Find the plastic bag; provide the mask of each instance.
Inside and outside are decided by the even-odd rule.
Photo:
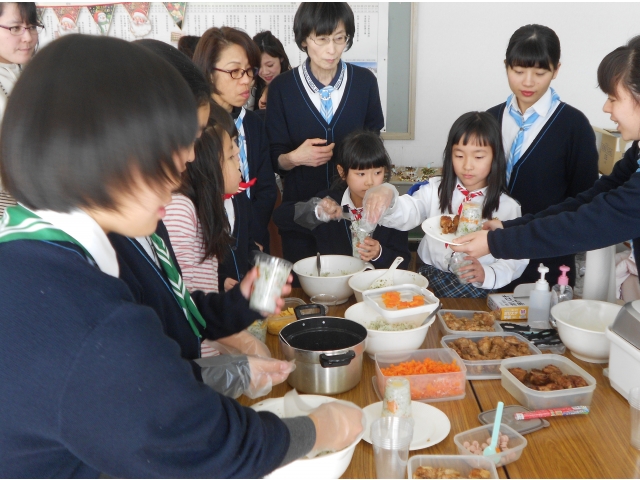
[[[365,194],[363,201],[363,219],[370,224],[375,224],[379,223],[380,219],[384,217],[388,210],[393,207],[399,194],[395,186],[388,183],[384,183],[378,186],[370,188]]]

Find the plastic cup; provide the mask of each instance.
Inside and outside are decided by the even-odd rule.
[[[408,461],[409,451],[410,444],[413,436],[413,420],[408,418],[396,417],[383,417],[373,422],[370,433],[371,439],[373,446],[377,478],[391,478],[398,479],[406,477],[406,469]]]
[[[292,268],[293,264],[283,259],[265,254],[261,252],[257,252],[254,256],[254,263],[258,270],[258,277],[254,283],[254,288],[250,300],[250,308],[256,311],[268,313],[274,313],[276,309],[276,299],[280,297],[282,289],[285,285]]]
[[[630,406],[630,414],[631,445],[635,448],[640,450],[640,385],[632,388],[629,392],[628,398]]]
[[[459,270],[463,267],[470,265],[473,263],[471,260],[466,260],[467,254],[462,252],[454,252],[446,257],[447,261],[449,265],[450,271],[457,276],[460,283],[465,284],[469,281],[460,277]]]

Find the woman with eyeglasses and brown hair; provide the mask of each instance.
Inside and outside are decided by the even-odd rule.
[[[206,31],[197,44],[193,59],[194,63],[204,72],[211,84],[212,100],[230,113],[234,120],[239,134],[240,162],[242,177],[241,188],[247,189],[241,194],[249,196],[252,219],[251,224],[251,237],[268,252],[269,240],[268,226],[277,196],[277,189],[274,172],[269,156],[269,144],[263,121],[253,112],[243,107],[250,95],[251,88],[260,64],[260,50],[245,32],[230,27],[214,28]]]
[[[369,70],[344,62],[341,58],[343,52],[352,46],[355,32],[354,14],[347,3],[323,2],[303,2],[297,10],[294,20],[294,33],[297,46],[309,56],[298,68],[280,74],[270,84],[266,122],[273,165],[279,168],[284,183],[283,202],[307,201],[320,191],[329,189],[333,179],[337,174],[332,152],[351,131],[363,129],[379,133],[384,125],[384,121],[376,78]],[[317,250],[314,237],[308,234],[281,231],[284,258],[293,262],[316,254]]]

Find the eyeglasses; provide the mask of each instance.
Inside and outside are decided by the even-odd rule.
[[[333,43],[337,45],[345,45],[349,39],[349,35],[342,34],[332,37],[326,36],[314,37],[309,37],[316,45],[320,46],[324,46],[328,45],[333,39]]]
[[[9,31],[11,35],[18,36],[22,36],[25,30],[28,30],[32,34],[41,34],[45,27],[42,25],[31,25],[26,27],[22,26],[18,26],[8,27],[0,25],[0,27]]]
[[[254,78],[257,74],[259,68],[252,67],[246,70],[240,68],[232,70],[227,70],[216,68],[214,66],[214,70],[219,71],[226,73],[230,75],[232,79],[240,79],[246,74],[250,78]]]

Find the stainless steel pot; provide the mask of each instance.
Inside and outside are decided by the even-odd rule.
[[[310,304],[294,308],[299,320],[284,327],[280,333],[280,345],[286,359],[296,361],[296,369],[288,376],[288,383],[299,391],[314,394],[335,394],[344,392],[356,386],[361,379],[363,355],[367,334],[366,328],[356,322],[342,318],[322,315],[323,306]],[[310,310],[314,311],[311,313],[303,313]]]

